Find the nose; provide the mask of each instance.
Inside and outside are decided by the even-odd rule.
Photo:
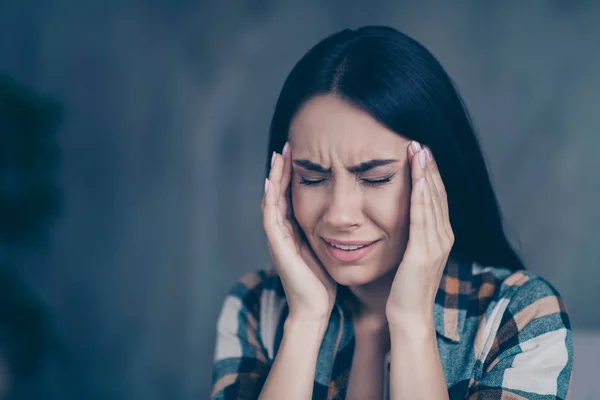
[[[323,216],[324,222],[329,225],[333,230],[342,231],[351,231],[355,230],[361,226],[363,217],[362,208],[362,195],[354,180],[345,182],[336,182],[330,186],[330,200]]]

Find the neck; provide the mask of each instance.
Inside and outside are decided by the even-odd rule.
[[[394,268],[392,271],[372,282],[362,285],[349,287],[350,292],[353,294],[356,317],[360,318],[364,317],[385,319],[385,311],[387,301],[395,275],[396,271]]]
[[[352,311],[355,332],[357,343],[376,343],[383,355],[390,350],[390,335],[385,311],[388,298],[395,274],[395,269],[389,273],[374,281],[364,285],[348,287],[347,288],[350,293],[350,303]]]

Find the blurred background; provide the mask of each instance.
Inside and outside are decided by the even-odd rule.
[[[268,266],[259,205],[263,187],[268,125],[282,83],[296,61],[316,42],[337,30],[369,24],[388,24],[419,40],[442,62],[462,93],[475,122],[504,214],[508,232],[529,268],[549,280],[562,294],[570,311],[575,337],[574,399],[600,399],[600,389],[593,388],[600,352],[600,252],[599,247],[600,205],[600,2],[590,1],[348,1],[115,1],[67,1],[1,0],[0,5],[0,326],[0,392],[12,390],[14,398],[49,399],[196,399],[209,397],[216,320],[225,292],[243,273]]]

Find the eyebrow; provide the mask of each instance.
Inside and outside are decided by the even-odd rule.
[[[386,165],[398,162],[398,160],[392,159],[375,159],[373,160],[366,161],[354,166],[352,166],[347,168],[348,171],[354,173],[363,173],[377,167]],[[307,170],[322,173],[331,173],[331,168],[326,168],[309,160],[305,159],[300,159],[296,160],[293,160],[293,163]]]

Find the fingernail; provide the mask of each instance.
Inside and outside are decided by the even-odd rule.
[[[289,144],[290,143],[286,142],[283,148],[282,153],[282,154],[284,158],[287,154],[289,150]]]
[[[416,141],[412,141],[411,145],[414,152],[415,153],[416,153],[421,150],[421,145]]]
[[[271,167],[273,167],[274,162],[275,158],[275,152],[272,153],[271,163]]]
[[[427,147],[425,149],[426,151],[427,161],[429,161],[433,160],[432,154],[431,150]]]
[[[425,151],[420,151],[418,154],[418,161],[421,168],[425,168],[426,160],[427,155],[426,157]]]
[[[269,186],[269,181],[267,177],[265,180],[264,188],[264,192],[267,193]]]

